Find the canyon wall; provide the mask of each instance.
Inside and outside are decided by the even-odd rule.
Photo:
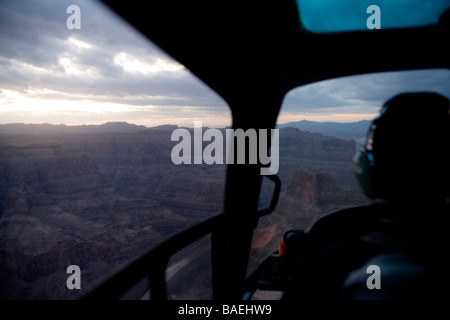
[[[148,128],[121,123],[98,126],[0,125],[0,299],[77,299],[84,290],[68,290],[65,284],[67,277],[66,268],[73,263],[81,267],[83,288],[87,290],[125,264],[163,241],[175,233],[222,211],[226,165],[174,165],[169,157],[175,143],[170,139],[174,126]],[[263,219],[255,233],[254,246],[261,258],[270,252],[279,235],[287,229],[306,226],[323,213],[344,206],[365,202],[358,189],[353,174],[352,160],[356,143],[284,127],[280,132],[280,176],[283,182],[281,197],[276,211],[268,218]]]

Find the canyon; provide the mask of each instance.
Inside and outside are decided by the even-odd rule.
[[[102,125],[82,126],[14,124],[0,125],[0,299],[76,299],[119,268],[176,233],[221,212],[224,198],[226,166],[217,164],[175,165],[171,160],[171,150],[177,142],[171,141],[171,134],[178,126],[170,125],[149,128],[125,123],[107,123]],[[306,228],[322,214],[345,207],[367,203],[367,199],[360,192],[354,177],[352,159],[356,151],[355,141],[335,138],[290,127],[280,128],[280,159],[278,175],[282,181],[282,190],[276,210],[269,216],[262,218],[254,234],[251,267],[276,249],[279,238],[284,231],[294,228]],[[206,253],[202,245],[194,246],[195,261],[200,261],[201,267],[183,267],[192,274],[198,274],[188,298],[205,298],[205,272],[197,272],[204,269]],[[74,264],[80,266],[82,277],[82,290],[68,290],[66,268]],[[170,267],[172,283],[168,286],[183,291],[186,287],[176,283],[182,276],[182,254],[177,261],[175,257]],[[263,190],[260,198],[268,197],[268,193]],[[201,292],[199,296],[192,295],[193,291]],[[178,298],[182,295],[174,293],[172,297]]]

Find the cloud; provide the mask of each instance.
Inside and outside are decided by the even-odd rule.
[[[103,5],[94,1],[61,0],[56,2],[48,0],[32,1],[18,1],[1,1],[0,22],[0,89],[1,113],[8,111],[8,116],[0,115],[2,123],[13,117],[11,108],[14,104],[17,116],[21,112],[34,110],[33,115],[42,114],[43,107],[46,111],[53,110],[52,121],[60,115],[60,121],[67,121],[67,114],[85,114],[87,109],[95,103],[100,105],[94,111],[109,105],[116,111],[118,105],[124,105],[121,116],[135,118],[137,113],[146,116],[140,110],[149,110],[152,106],[167,107],[159,110],[162,118],[166,115],[168,119],[175,118],[181,111],[172,107],[187,107],[199,109],[209,109],[202,114],[220,114],[224,125],[230,125],[230,115],[225,102],[215,93],[186,69],[141,35]],[[79,5],[81,12],[81,30],[69,30],[66,26],[66,20],[71,15],[66,13],[67,7],[72,4]],[[47,109],[45,104],[55,106]],[[111,111],[115,118],[119,115]]]
[[[84,0],[18,0],[12,1],[0,0],[0,122],[42,122],[76,124],[123,120],[141,124],[181,123],[185,125],[204,119],[211,124],[230,125],[231,120],[229,109],[223,99],[181,65],[149,41],[101,3]],[[350,77],[319,82],[291,91],[285,99],[280,120],[302,117],[330,120],[369,118],[376,112],[383,102],[398,92],[417,90],[435,90],[449,96],[447,85],[450,79],[448,70],[430,70],[399,73],[385,73]],[[67,7],[74,4],[81,8],[81,30],[70,30],[66,27]]]
[[[364,116],[376,114],[383,103],[395,95],[403,92],[426,91],[436,92],[450,98],[450,71],[443,69],[432,69],[428,70],[415,70],[411,71],[376,73],[346,77],[318,82],[291,90],[287,95],[283,103],[282,114],[283,119],[290,119],[285,114],[290,114],[293,118],[297,114],[302,116],[323,114],[327,113],[339,116],[339,114],[345,115],[349,118],[356,119],[352,114],[359,114]]]

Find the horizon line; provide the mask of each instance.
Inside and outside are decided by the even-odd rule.
[[[192,122],[192,125],[187,125],[172,123],[166,123],[154,125],[150,126],[133,122],[125,121],[106,121],[99,123],[92,123],[70,124],[61,123],[39,122],[16,122],[0,123],[1,126],[6,125],[39,125],[62,126],[70,127],[89,126],[100,126],[108,124],[124,124],[133,125],[138,127],[153,128],[163,126],[172,126],[194,128],[194,122]],[[363,119],[352,121],[332,121],[328,120],[322,121],[303,119],[301,120],[297,120],[289,121],[281,123],[276,123],[275,127],[280,125],[284,125],[292,123],[302,122],[304,121],[318,123],[337,123],[344,124],[355,123],[363,121],[370,121],[373,119]],[[225,126],[224,124],[216,126],[210,126],[208,127],[221,128],[230,128],[233,126],[229,124]],[[201,120],[195,120],[198,121],[203,121]]]

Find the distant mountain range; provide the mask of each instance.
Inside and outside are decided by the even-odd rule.
[[[158,129],[159,130],[174,130],[178,127],[175,125],[163,125],[155,127],[148,127],[141,125],[137,125],[124,122],[108,122],[101,125],[82,125],[74,126],[43,124],[25,124],[21,123],[7,124],[0,125],[0,133],[9,134],[53,134],[58,133],[64,130],[64,133],[105,133],[109,132],[124,133],[133,133],[144,130]],[[304,120],[301,121],[278,124],[277,128],[293,127],[303,131],[308,131],[312,133],[317,132],[325,136],[330,136],[346,140],[356,140],[357,144],[362,143],[365,139],[371,121],[367,120],[363,120],[356,122],[347,123],[329,122],[319,122]]]
[[[370,120],[363,120],[356,122],[347,123],[329,122],[319,122],[304,120],[295,122],[291,122],[277,125],[278,128],[291,127],[297,128],[301,131],[318,132],[325,136],[332,136],[340,139],[349,140],[354,140],[358,143],[362,143],[365,139],[367,132],[371,122]]]
[[[67,133],[113,133],[134,133],[139,131],[152,129],[167,130],[173,130],[178,127],[175,125],[164,125],[153,127],[148,127],[141,125],[137,125],[124,122],[107,122],[100,125],[80,125],[68,126],[63,124],[59,125],[47,124],[48,123],[40,124],[26,124],[20,123],[4,124],[0,124],[0,133],[7,134],[53,134],[62,132]]]

